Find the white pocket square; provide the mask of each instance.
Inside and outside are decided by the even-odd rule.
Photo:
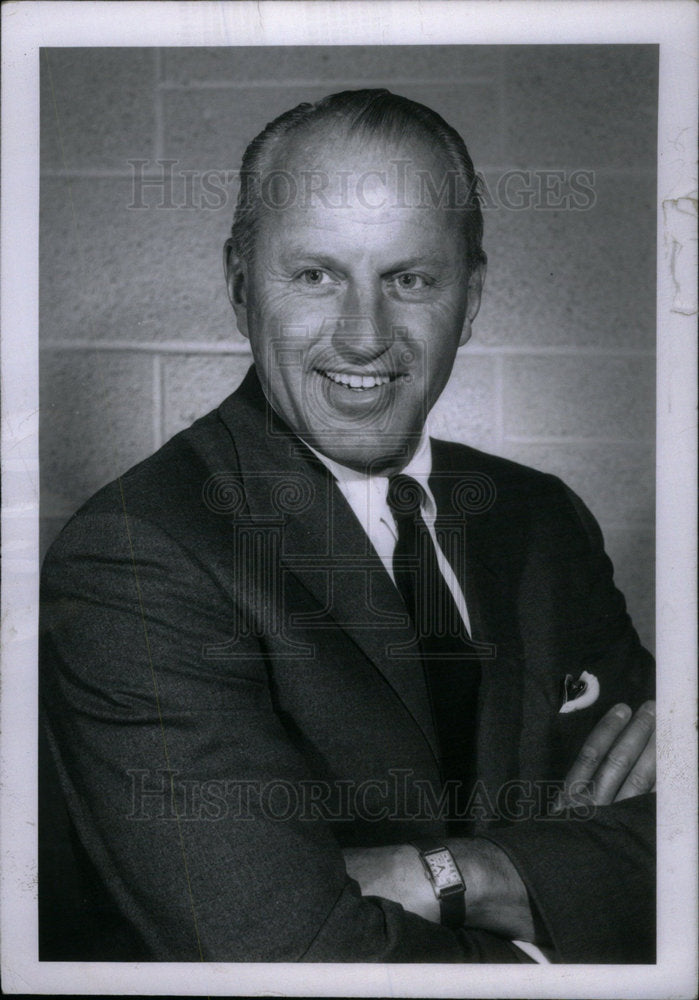
[[[599,696],[600,686],[596,677],[584,670],[576,682],[571,674],[566,675],[564,683],[564,702],[558,714],[571,712],[586,708],[594,703]]]

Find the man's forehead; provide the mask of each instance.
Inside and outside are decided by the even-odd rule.
[[[465,265],[465,243],[462,228],[454,214],[442,210],[398,207],[389,204],[371,209],[351,204],[333,211],[310,204],[291,208],[280,212],[263,211],[259,237],[266,260],[275,260],[280,267],[296,268],[302,264],[333,267],[355,266],[381,270],[408,269],[419,266],[435,268],[440,271],[460,269]]]
[[[387,131],[359,129],[352,130],[347,122],[341,119],[307,125],[297,128],[284,137],[275,148],[271,170],[285,171],[301,177],[324,173],[341,180],[350,172],[383,173],[390,164],[400,161],[403,174],[413,179],[422,173],[443,174],[454,166],[423,136],[416,132],[404,131],[398,135]]]
[[[454,209],[468,209],[468,181],[419,135],[386,136],[379,133],[350,132],[332,126],[295,132],[285,137],[275,149],[273,158],[258,180],[263,214],[285,215],[287,219],[314,214],[314,225],[330,224],[336,210],[344,209],[344,214],[356,211],[367,225],[409,221],[421,225],[439,218],[439,225],[449,224],[445,216],[454,216]]]

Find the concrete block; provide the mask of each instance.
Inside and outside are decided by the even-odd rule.
[[[489,200],[484,209],[484,246],[490,259],[480,315],[474,329],[474,339],[483,344],[521,347],[531,345],[625,347],[653,349],[655,344],[656,230],[655,183],[653,175],[644,172],[625,179],[598,172],[594,181],[594,205],[585,210],[536,208],[547,200],[543,190],[545,175],[531,173],[509,188],[506,173],[485,175]],[[556,197],[567,198],[571,193],[569,175]],[[533,200],[528,210],[513,207],[519,198]]]
[[[461,442],[485,450],[492,450],[495,431],[495,404],[494,359],[487,357],[469,356],[467,345],[459,353],[450,379],[442,395],[433,409],[429,421],[430,432],[434,437]]]
[[[328,94],[350,81],[357,87],[363,80],[392,89],[391,79],[479,79],[497,74],[502,50],[495,46],[428,45],[420,46],[387,45],[377,46],[237,46],[214,48],[171,48],[162,50],[162,80],[182,84],[206,82],[249,82],[275,80],[327,81]]]
[[[183,355],[163,358],[162,365],[163,389],[163,433],[166,440],[220,404],[239,385],[252,362],[251,355],[221,356]]]
[[[177,159],[180,168],[213,171],[237,170],[247,144],[274,118],[304,101],[315,102],[330,92],[326,83],[304,86],[248,86],[232,89],[175,90],[164,93],[164,148],[166,157]],[[464,136],[474,158],[481,162],[496,162],[501,154],[499,133],[492,126],[493,87],[488,83],[457,83],[421,82],[400,84],[400,94],[429,106],[441,115]]]
[[[45,350],[41,357],[40,388],[41,421],[40,426],[41,484],[42,489],[41,512],[43,518],[58,518],[66,516],[100,487],[115,478],[154,450],[153,419],[154,402],[152,360],[149,355],[114,352]]]
[[[166,157],[177,159],[179,168],[209,171],[238,171],[246,145],[271,121],[283,112],[304,101],[314,102],[328,93],[324,84],[311,86],[243,87],[234,89],[178,90],[164,93],[164,148]]]
[[[637,357],[519,357],[505,358],[503,378],[503,412],[505,437],[548,438],[598,438],[627,441],[651,441],[654,435],[655,417],[654,387],[655,377],[653,358]]]
[[[514,166],[573,166],[589,168],[646,166],[654,168],[656,160],[656,120],[658,67],[658,48],[652,45],[584,45],[532,46],[508,47],[505,51],[505,163]]]
[[[595,444],[524,444],[505,441],[498,452],[521,463],[558,476],[581,497],[604,529],[608,525],[624,528],[629,526],[648,528],[654,524],[655,470],[655,450],[652,444],[625,444],[617,445]]]
[[[162,208],[162,190],[150,188],[142,193],[146,208],[134,209],[134,185],[123,179],[44,179],[42,186],[40,309],[42,338],[49,340],[126,341],[240,339],[226,293],[222,267],[222,247],[230,228],[229,205],[218,211],[178,207],[181,201]]]
[[[150,48],[49,48],[41,51],[41,168],[105,168],[128,171],[128,158],[153,156],[155,75],[154,53]]]

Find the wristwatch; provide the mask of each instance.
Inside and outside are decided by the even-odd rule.
[[[441,924],[451,927],[464,927],[466,913],[465,906],[465,898],[466,886],[456,862],[450,850],[438,842],[414,841],[413,845],[418,851],[427,877],[430,881],[440,906]]]

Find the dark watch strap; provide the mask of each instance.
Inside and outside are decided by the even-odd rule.
[[[450,850],[440,841],[416,840],[411,843],[418,851],[426,874],[430,881],[440,906],[440,917],[442,925],[455,928],[464,926],[466,916],[465,899],[466,885],[456,862]],[[448,859],[449,869],[453,874],[449,884],[439,886],[435,878],[435,872],[436,862]]]

